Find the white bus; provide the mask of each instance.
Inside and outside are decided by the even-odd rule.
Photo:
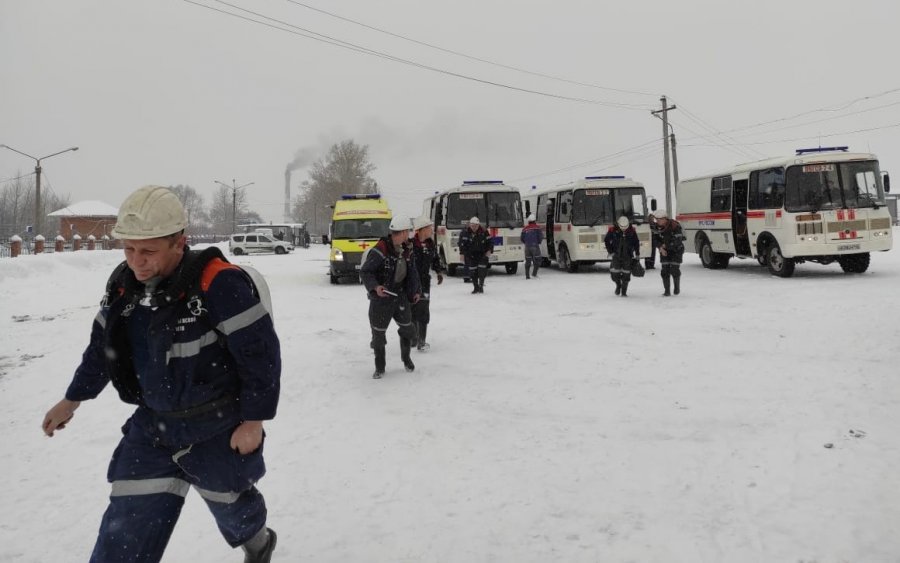
[[[713,269],[726,268],[731,257],[755,258],[774,275],[784,277],[792,276],[796,264],[808,261],[828,264],[837,261],[846,273],[866,272],[870,261],[870,252],[891,250],[892,244],[891,216],[885,202],[885,192],[889,190],[889,177],[880,173],[878,161],[874,154],[848,152],[847,146],[797,150],[793,157],[771,159],[745,164],[714,174],[679,182],[676,189],[677,219],[681,222],[687,240],[686,247],[698,253],[704,266]]]
[[[544,233],[541,250],[546,262],[554,259],[562,270],[575,273],[581,265],[589,265],[610,260],[603,238],[619,216],[627,216],[635,226],[640,243],[640,255],[645,258],[650,256],[651,234],[647,216],[647,199],[643,185],[623,176],[592,176],[555,188],[533,189],[523,196],[525,214],[534,214]]]
[[[434,221],[436,242],[442,262],[450,275],[455,275],[459,266],[464,264],[464,259],[459,250],[458,240],[462,229],[466,228],[471,217],[477,216],[493,238],[494,250],[490,257],[490,265],[503,265],[508,274],[516,274],[518,263],[524,261],[524,249],[520,237],[523,221],[520,194],[516,188],[506,185],[501,181],[466,181],[462,185],[439,192],[424,200],[422,212]]]

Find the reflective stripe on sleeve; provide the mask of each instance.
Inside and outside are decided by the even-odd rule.
[[[182,479],[174,478],[155,478],[153,479],[131,480],[117,480],[112,483],[111,497],[158,494],[173,494],[178,496],[185,497],[190,488],[190,484]]]
[[[184,358],[198,355],[203,347],[216,343],[218,339],[218,335],[214,330],[210,330],[198,339],[192,341],[180,343],[173,343],[166,355],[166,364],[173,358]]]
[[[96,322],[104,329],[106,328],[106,319],[104,315],[102,310],[99,310],[94,320]]]
[[[228,335],[236,331],[251,325],[268,314],[265,308],[261,303],[257,303],[256,305],[220,323],[216,328],[224,334]]]

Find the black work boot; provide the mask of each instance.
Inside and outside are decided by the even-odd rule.
[[[664,288],[664,292],[663,296],[670,296],[670,277],[667,275],[663,276],[662,275],[662,279]]]
[[[415,370],[415,366],[411,359],[410,354],[411,347],[409,339],[403,338],[401,337],[400,341],[401,351],[401,358],[407,372],[411,372]]]
[[[618,275],[613,276],[613,280],[616,286],[615,293],[615,295],[620,295],[622,290],[622,283]]]
[[[383,375],[385,371],[386,363],[386,352],[384,347],[374,347],[375,357],[375,370],[373,374],[373,378],[380,379]]]
[[[536,263],[533,268],[532,275],[532,276],[536,278],[538,274],[538,270],[539,268]]]
[[[673,276],[674,286],[674,294],[679,296],[680,292],[680,275],[676,275],[678,276]]]
[[[484,284],[487,274],[487,273],[486,269],[481,269],[478,274],[479,280],[479,293],[484,293]]]
[[[259,550],[254,550],[245,544],[242,547],[245,553],[244,563],[270,563],[273,551],[277,542],[277,536],[273,529],[267,528],[267,541]]]
[[[417,350],[421,351],[425,351],[429,349],[430,345],[426,342],[427,330],[427,324],[419,323],[419,329],[417,346]]]
[[[623,297],[627,297],[627,289],[630,281],[624,280],[621,283],[621,296]]]

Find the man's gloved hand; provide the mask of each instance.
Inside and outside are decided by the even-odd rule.
[[[437,281],[438,285],[442,284],[444,278],[442,274],[438,272],[437,277]]]

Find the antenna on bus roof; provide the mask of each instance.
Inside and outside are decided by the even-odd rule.
[[[796,156],[813,153],[838,151],[847,152],[850,146],[820,147],[814,148],[810,148],[796,149]]]
[[[482,185],[486,184],[497,185],[503,184],[503,180],[468,180],[463,182],[463,185]]]
[[[625,176],[621,175],[608,175],[606,176],[589,176],[585,177],[585,180],[597,180],[618,179],[625,179]]]

